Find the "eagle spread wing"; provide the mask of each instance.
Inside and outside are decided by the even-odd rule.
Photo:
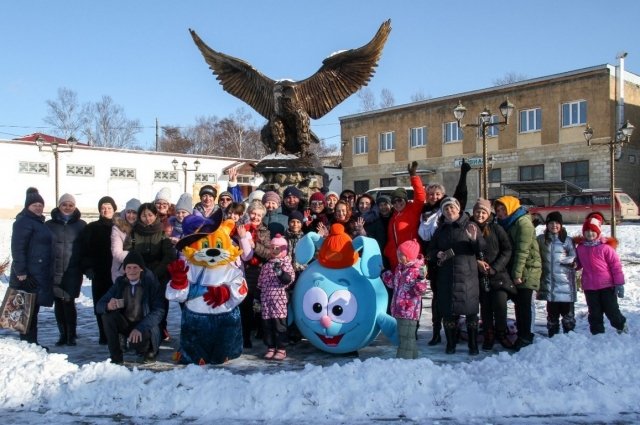
[[[214,50],[205,44],[195,31],[189,29],[194,41],[225,91],[240,99],[249,105],[264,117],[269,119],[273,113],[274,109],[274,100],[273,87],[275,82],[257,70],[248,63],[244,61]]]
[[[290,84],[296,90],[298,101],[310,118],[317,119],[325,115],[348,97],[367,84],[372,77],[391,29],[390,20],[386,20],[381,26],[371,41],[362,47],[340,52],[325,59],[321,68],[312,76],[302,81]],[[275,108],[274,89],[275,81],[267,77],[245,61],[217,52],[206,45],[194,31],[189,29],[194,41],[225,91],[244,101],[264,117],[270,120]]]
[[[391,30],[390,20],[386,20],[380,27],[376,34],[370,42],[359,48],[340,52],[325,59],[321,68],[312,76],[297,83],[298,98],[310,117],[314,119],[321,118],[349,96],[353,94],[368,83],[373,75],[384,46]]]

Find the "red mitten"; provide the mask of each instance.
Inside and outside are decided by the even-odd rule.
[[[210,306],[214,308],[225,303],[230,297],[230,291],[228,286],[224,285],[218,286],[212,286],[207,288],[207,292],[203,296],[204,301]]]
[[[189,267],[182,259],[178,259],[171,262],[167,267],[167,269],[171,277],[170,286],[175,289],[178,290],[186,289],[188,287],[189,283],[187,279],[187,274]]]

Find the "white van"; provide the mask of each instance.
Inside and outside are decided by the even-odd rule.
[[[370,195],[375,199],[381,195],[386,195],[391,197],[392,192],[396,189],[401,188],[398,186],[390,186],[388,187],[378,187],[369,190],[365,192]],[[407,187],[403,187],[407,192],[409,199],[413,199],[414,195],[413,187],[409,186]]]

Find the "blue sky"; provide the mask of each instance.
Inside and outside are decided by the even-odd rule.
[[[145,130],[137,136],[140,145],[153,147],[156,117],[162,125],[190,126],[200,116],[226,117],[242,107],[254,113],[248,106],[222,90],[191,39],[187,28],[194,28],[210,47],[246,61],[271,78],[305,79],[316,71],[325,57],[335,51],[358,47],[369,41],[384,20],[391,18],[393,28],[370,87],[378,98],[383,87],[393,92],[397,105],[410,102],[411,95],[420,91],[434,98],[487,87],[510,71],[534,78],[607,63],[616,64],[616,53],[627,51],[626,69],[640,75],[640,27],[636,22],[640,14],[640,2],[633,0],[609,2],[590,0],[549,0],[500,2],[456,1],[384,1],[376,0],[270,1],[264,0],[204,1],[122,0],[100,1],[2,1],[0,17],[0,138],[9,138],[38,131],[52,134],[42,119],[47,115],[46,99],[56,99],[58,87],[68,87],[78,94],[80,102],[96,102],[105,94],[123,107],[129,119],[139,119]],[[331,143],[339,143],[339,117],[359,112],[359,101],[354,95],[320,120],[311,121],[314,132]],[[261,126],[265,120],[255,112],[255,123]]]

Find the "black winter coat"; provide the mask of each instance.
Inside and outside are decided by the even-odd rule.
[[[49,307],[53,305],[53,287],[52,283],[54,258],[53,235],[45,223],[45,217],[36,215],[25,207],[16,217],[13,227],[11,241],[12,264],[10,278],[10,286],[21,289],[17,276],[26,275],[37,282],[37,288],[31,291],[37,293],[37,305]]]
[[[171,278],[167,269],[168,264],[177,259],[177,253],[173,246],[162,230],[162,223],[157,220],[150,225],[145,225],[138,221],[134,226],[131,237],[132,241],[132,245],[131,249],[141,254],[145,262],[145,267],[151,270],[156,276],[161,285],[166,285]]]
[[[63,215],[59,209],[55,208],[51,213],[52,218],[45,223],[52,233],[54,238],[54,251],[53,288],[54,296],[68,301],[76,298],[79,296],[83,278],[82,261],[82,241],[81,236],[82,232],[86,226],[86,222],[82,220],[80,211],[77,208],[67,222],[64,220]]]
[[[496,273],[489,276],[490,285],[492,290],[503,290],[513,295],[517,292],[507,269],[507,266],[510,260],[512,252],[512,246],[508,235],[505,230],[501,226],[494,222],[486,222],[479,226],[483,232],[485,247],[483,251],[484,255],[484,259]]]
[[[462,214],[458,220],[452,223],[444,222],[437,229],[429,245],[429,259],[436,259],[438,251],[446,251],[451,248],[456,255],[437,267],[437,305],[443,317],[461,315],[477,314],[479,310],[479,284],[477,264],[477,257],[484,248],[484,241],[481,230],[477,230],[478,238],[472,242],[466,233],[466,227],[470,225],[477,226],[466,214]]]
[[[96,285],[105,290],[109,288],[112,284],[111,275],[112,257],[111,250],[111,235],[113,223],[113,219],[108,219],[101,216],[98,220],[87,224],[82,234],[83,260],[82,264],[83,272],[90,274],[90,269],[93,274],[92,285]]]
[[[165,314],[165,301],[164,292],[162,288],[154,274],[151,270],[144,268],[139,285],[144,289],[142,300],[142,320],[135,325],[136,329],[143,333],[148,330],[151,334],[151,341],[154,351],[157,352],[159,348],[161,335],[159,325]],[[107,310],[107,304],[113,298],[122,300],[124,291],[129,287],[129,282],[126,276],[124,275],[118,277],[115,282],[98,302],[95,307],[97,314],[104,314]]]

